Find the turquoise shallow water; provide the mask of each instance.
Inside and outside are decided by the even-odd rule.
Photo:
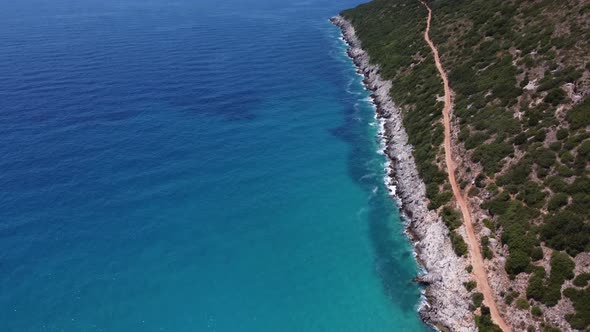
[[[0,4],[0,71],[0,131],[3,137],[0,153],[0,331],[425,331],[416,313],[420,292],[411,279],[418,271],[397,209],[387,195],[373,109],[339,37],[339,32],[327,19],[340,10],[355,5],[355,1],[316,0],[288,2],[272,0],[179,1],[92,0],[29,0]]]

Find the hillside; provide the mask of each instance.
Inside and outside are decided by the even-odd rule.
[[[513,330],[586,330],[590,324],[590,182],[590,131],[590,1],[561,1],[437,0],[429,2],[433,15],[430,35],[437,47],[453,93],[452,126],[453,155],[462,193],[467,197],[490,281],[494,287],[496,303]],[[382,77],[393,81],[391,96],[403,111],[405,127],[412,145],[420,176],[426,182],[430,209],[436,209],[448,227],[456,255],[470,255],[462,235],[462,220],[448,180],[443,145],[442,103],[443,87],[430,48],[423,38],[427,12],[418,0],[376,0],[342,13],[353,25],[372,61],[379,65]],[[480,330],[498,329],[489,321],[489,310],[482,306],[475,286],[473,307]]]

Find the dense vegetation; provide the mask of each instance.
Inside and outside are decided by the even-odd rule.
[[[490,217],[479,221],[492,234],[481,238],[482,253],[487,260],[504,255],[503,248],[490,246],[490,238],[497,238],[509,251],[503,268],[512,279],[523,273],[529,281],[527,289],[505,291],[507,304],[529,312],[539,330],[556,329],[543,321],[544,313],[565,300],[570,301],[576,310],[564,317],[568,328],[585,329],[590,327],[589,273],[574,276],[574,258],[581,253],[590,251],[590,132],[590,13],[590,2],[573,0],[562,1],[554,0],[519,1],[515,0],[432,0],[430,5],[434,13],[431,35],[438,47],[454,93],[454,127],[463,160],[461,186],[470,196],[483,199],[480,209]],[[448,204],[452,196],[445,176],[442,149],[441,103],[436,98],[443,95],[441,82],[429,50],[422,37],[425,26],[426,11],[417,0],[376,0],[343,13],[353,24],[372,60],[381,66],[382,76],[395,82],[390,95],[404,111],[404,122],[421,176],[426,182],[430,209],[437,209],[448,228],[455,252],[464,256],[468,249],[457,230],[461,225],[461,216]],[[483,306],[477,323],[481,330],[490,330]],[[574,284],[570,289],[565,286],[566,282]]]
[[[490,0],[457,1],[439,0],[431,3],[436,14],[432,33],[439,48],[455,94],[455,114],[460,129],[458,137],[470,157],[466,162],[482,165],[482,173],[467,175],[476,180],[480,194],[489,195],[480,208],[492,215],[493,227],[485,226],[496,232],[510,252],[504,267],[511,278],[523,272],[530,274],[526,296],[537,303],[551,308],[560,302],[565,281],[573,278],[574,261],[570,258],[590,249],[590,175],[588,167],[590,146],[588,127],[590,123],[590,98],[583,99],[589,94],[589,4],[582,1],[555,1],[549,0],[530,2]],[[573,328],[585,329],[590,319],[577,291],[569,291],[577,313],[566,317]],[[550,261],[550,274],[544,268],[542,247],[553,249]],[[543,316],[542,307],[534,306],[533,316]],[[583,284],[586,277],[582,275],[577,284]]]

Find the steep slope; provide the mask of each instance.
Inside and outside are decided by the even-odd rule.
[[[590,324],[590,290],[585,282],[590,269],[590,131],[590,10],[590,1],[440,0],[428,2],[433,12],[430,36],[440,55],[441,66],[446,70],[454,104],[452,115],[449,119],[451,160],[445,159],[444,130],[442,112],[445,93],[429,45],[423,39],[427,11],[418,0],[375,0],[341,14],[353,24],[363,45],[385,78],[393,81],[391,96],[404,112],[404,122],[421,177],[426,182],[430,208],[437,211],[450,229],[449,234],[458,255],[467,255],[467,247],[462,236],[473,234],[461,224],[465,211],[457,212],[454,207],[460,200],[457,189],[466,200],[489,279],[499,311],[514,330],[586,329]],[[480,329],[490,329],[489,308],[476,309]],[[455,182],[445,176],[446,164],[456,164]],[[469,236],[469,243],[473,246],[473,237]],[[476,299],[474,309],[481,303]]]
[[[488,279],[478,241],[474,231],[470,210],[456,179],[455,173],[456,167],[453,158],[453,153],[451,143],[451,113],[453,105],[452,100],[452,94],[447,76],[441,63],[438,51],[436,47],[430,38],[430,31],[432,16],[432,11],[426,3],[421,1],[428,12],[426,29],[424,33],[424,38],[431,49],[434,57],[435,64],[443,81],[444,91],[443,124],[444,122],[444,147],[446,167],[453,195],[460,208],[466,230],[467,239],[473,270],[473,274],[476,281],[478,289],[483,293],[484,299],[490,310],[491,317],[499,326],[505,332],[510,331],[510,329],[504,321],[496,305],[496,301],[489,285]]]

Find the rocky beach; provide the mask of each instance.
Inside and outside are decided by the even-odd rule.
[[[385,144],[385,152],[389,159],[388,185],[395,185],[396,189],[392,196],[397,202],[408,220],[407,233],[414,245],[418,260],[424,269],[424,273],[415,279],[425,286],[426,301],[418,309],[423,320],[441,330],[464,331],[476,331],[472,310],[469,307],[469,295],[463,284],[470,279],[466,269],[469,263],[467,259],[457,257],[452,248],[449,236],[449,230],[435,212],[428,209],[424,182],[419,176],[412,152],[413,148],[408,142],[407,134],[403,126],[403,117],[402,110],[396,106],[389,94],[392,85],[391,81],[382,79],[379,73],[379,67],[370,63],[369,55],[364,51],[351,23],[341,16],[331,17],[331,22],[340,28],[344,39],[349,47],[347,52],[360,73],[364,76],[363,82],[367,88],[371,90],[378,117],[384,121],[383,139]]]

